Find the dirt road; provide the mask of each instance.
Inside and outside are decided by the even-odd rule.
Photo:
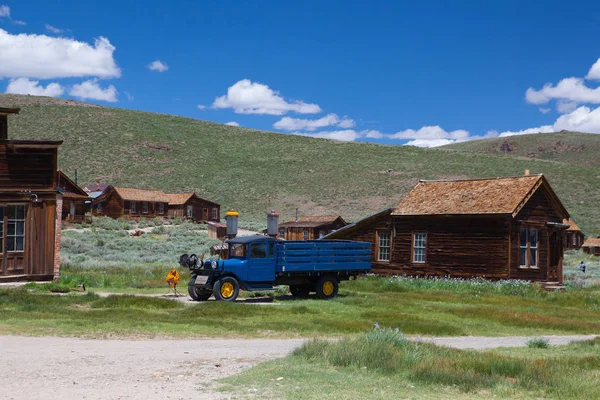
[[[91,340],[72,338],[0,336],[0,399],[45,399],[222,399],[227,399],[229,395],[216,391],[216,379],[240,373],[244,369],[265,360],[284,356],[302,343],[303,339],[262,339],[150,340]],[[521,346],[526,345],[528,337],[506,337],[500,338],[478,337],[448,337],[444,338],[410,338],[458,348],[483,348]],[[581,336],[547,336],[551,344],[563,344],[576,340],[592,339],[594,335]]]

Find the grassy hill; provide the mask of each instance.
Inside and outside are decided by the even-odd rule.
[[[444,146],[443,149],[491,155],[500,155],[552,161],[596,167],[600,167],[600,135],[563,131],[558,133],[534,134],[465,142]]]
[[[0,106],[22,106],[21,115],[9,117],[9,138],[44,138],[65,140],[59,154],[59,167],[70,175],[77,168],[81,185],[100,181],[114,185],[162,189],[168,191],[196,191],[202,196],[239,210],[243,221],[264,222],[266,211],[277,209],[283,219],[291,218],[297,206],[303,214],[339,214],[350,221],[396,204],[420,179],[522,175],[525,168],[534,173],[544,173],[580,226],[588,233],[600,233],[600,170],[587,164],[566,162],[549,162],[545,160],[498,155],[492,152],[476,155],[469,151],[429,149],[361,143],[348,143],[233,127],[188,118],[92,105],[64,100],[30,96],[0,95]],[[599,162],[599,154],[589,158]],[[483,141],[472,144],[482,145]]]

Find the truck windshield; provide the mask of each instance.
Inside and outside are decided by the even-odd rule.
[[[237,243],[239,244],[232,244],[230,248],[230,253],[229,257],[233,259],[245,259],[246,257],[246,246],[245,244],[241,244]]]

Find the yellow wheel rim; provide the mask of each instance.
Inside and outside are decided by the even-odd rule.
[[[220,289],[220,293],[223,298],[229,298],[233,295],[234,291],[234,287],[232,283],[228,282],[226,282],[222,284]]]
[[[330,281],[325,281],[322,287],[323,294],[326,296],[330,296],[333,292],[334,290],[334,286],[332,282]]]

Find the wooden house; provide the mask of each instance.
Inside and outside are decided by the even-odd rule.
[[[192,192],[193,193],[170,193],[166,194],[169,200],[168,211],[169,217],[173,218],[188,219],[195,222],[210,221],[220,221],[220,205],[212,201],[201,198]]]
[[[112,187],[104,193],[93,200],[93,214],[115,218],[122,218],[139,221],[142,218],[163,218],[168,216],[168,207],[169,199],[164,192],[157,190],[151,190],[130,188]]]
[[[467,278],[476,277],[562,282],[563,240],[568,226],[562,222],[570,216],[543,175],[526,175],[528,176],[487,179],[422,181],[393,209],[386,210],[330,234],[327,239],[348,239],[372,242],[373,253],[373,272],[391,275],[431,275]]]
[[[577,250],[581,248],[584,242],[585,237],[582,231],[572,219],[566,219],[562,222],[570,226],[566,231],[566,236],[564,242],[564,249],[573,249]]]
[[[301,216],[293,220],[280,224],[279,225],[279,238],[287,240],[308,240],[319,239],[335,230],[339,229],[347,225],[347,222],[340,216]]]
[[[596,256],[600,256],[600,238],[589,238],[583,243],[582,248],[585,253],[591,254]]]
[[[62,221],[66,221],[74,223],[79,223],[83,222],[90,223],[92,222],[91,210],[92,204],[87,192],[79,186],[65,174],[61,171],[58,171],[58,186],[59,190],[62,194],[63,199],[62,212]]]
[[[0,281],[33,280],[42,280],[58,278],[60,263],[60,225],[62,205],[62,197],[57,190],[57,151],[63,141],[39,140],[12,140],[8,138],[8,114],[18,114],[20,109],[0,108]]]

